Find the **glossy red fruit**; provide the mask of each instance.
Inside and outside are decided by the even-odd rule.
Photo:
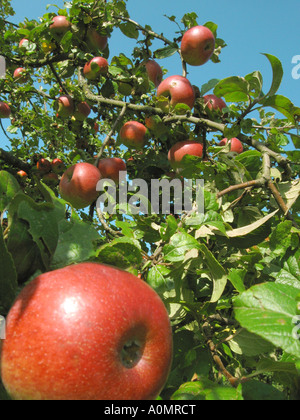
[[[196,26],[186,31],[182,39],[181,48],[181,53],[183,58],[189,65],[194,66],[199,66],[205,64],[211,57],[214,52],[215,46],[215,40],[214,35],[210,29],[204,26]]]
[[[180,103],[188,105],[192,109],[195,103],[195,92],[191,84],[188,79],[179,75],[174,75],[176,76],[171,76],[164,80],[159,86],[157,90],[157,97],[165,97],[169,98],[170,105],[174,106]],[[165,111],[168,111],[168,106],[166,105]]]
[[[98,168],[101,174],[101,177],[104,178],[112,179],[116,184],[119,183],[119,175],[121,171],[126,171],[126,164],[122,159],[118,158],[106,158],[100,160],[98,166]]]
[[[233,152],[240,154],[243,153],[244,147],[243,149],[243,145],[240,140],[236,138],[232,138],[230,141],[231,145],[231,147],[230,151]],[[228,140],[229,139],[226,138],[222,139],[218,146],[226,146],[228,142]]]
[[[158,63],[154,60],[149,60],[144,63],[147,73],[150,80],[151,81],[153,82],[156,88],[157,88],[162,81],[163,77],[163,73],[162,69]]]
[[[161,391],[169,374],[172,358],[172,334],[168,315],[164,305],[160,298],[148,284],[128,272],[116,268],[95,263],[82,263],[40,275],[28,284],[19,295],[9,313],[6,321],[6,338],[3,342],[0,364],[2,380],[9,394],[16,400],[148,400],[155,399]]]
[[[70,29],[71,25],[66,16],[60,15],[54,17],[50,26],[50,31],[55,34],[60,35],[64,34]]]
[[[96,188],[98,182],[101,178],[100,171],[93,164],[82,162],[84,163],[78,163],[68,168],[63,175],[61,179],[59,188],[61,197],[72,205],[76,209],[82,209],[91,205],[98,197],[99,193]]]
[[[100,75],[104,75],[108,73],[109,64],[107,60],[105,58],[101,57],[95,57],[85,64],[83,71],[84,76],[89,80],[94,80],[98,79]]]
[[[139,149],[143,147],[146,139],[147,129],[144,125],[136,121],[130,121],[126,123],[125,123],[121,129],[120,132],[120,138],[123,144],[128,147],[131,148]]]
[[[189,155],[194,156],[203,157],[203,146],[202,144],[192,140],[185,140],[187,141],[182,141],[175,144],[170,150],[168,154],[168,159],[171,164],[173,168],[178,168],[182,166],[182,160],[184,156]]]
[[[10,106],[6,103],[4,102],[0,102],[0,116],[1,120],[3,118],[9,118],[9,117],[11,114],[11,110]]]
[[[213,94],[208,94],[203,97],[205,105],[211,110],[218,110],[223,111],[221,110],[227,107],[227,106],[225,102],[224,102],[222,98],[220,98]]]

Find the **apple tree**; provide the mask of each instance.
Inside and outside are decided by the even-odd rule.
[[[92,261],[119,267],[138,276],[158,293],[167,308],[172,325],[174,346],[173,365],[161,398],[167,400],[253,400],[264,399],[283,400],[300,398],[300,321],[299,182],[300,108],[278,92],[283,76],[282,64],[276,56],[265,54],[273,74],[271,86],[266,86],[260,70],[250,69],[247,75],[236,75],[220,80],[208,80],[201,86],[190,86],[189,65],[204,65],[208,58],[217,63],[226,44],[217,34],[218,26],[212,22],[201,22],[194,12],[180,18],[169,17],[181,27],[170,40],[157,28],[141,25],[129,16],[124,0],[73,0],[54,13],[46,10],[42,18],[13,24],[9,19],[14,13],[9,0],[0,4],[0,51],[6,62],[6,77],[0,80],[1,147],[0,152],[0,249],[0,314],[4,319],[21,288],[39,274],[82,262]],[[141,212],[136,202],[146,203],[143,208],[151,208],[151,198],[138,196],[136,190],[128,188],[125,203],[116,201],[115,212],[104,211],[94,199],[87,207],[75,206],[77,190],[66,195],[59,185],[66,169],[81,162],[96,166],[110,157],[126,163],[128,180],[143,179],[151,192],[152,180],[181,180],[205,180],[202,195],[204,212],[194,207],[177,212],[173,190],[170,195],[170,211]],[[109,47],[110,38],[117,29],[122,37],[137,41],[131,55],[113,55]],[[209,55],[197,57],[197,53],[189,48],[189,36],[210,33]],[[168,159],[170,149],[179,142],[200,143],[201,153],[193,153],[188,147],[178,158]],[[178,58],[178,72],[175,76],[167,71],[168,58],[176,54]],[[234,139],[239,139],[239,149],[233,149]],[[123,129],[126,123],[131,125],[132,131]],[[104,177],[112,177],[106,166]],[[1,387],[0,398],[7,398]],[[191,194],[195,198],[195,183]]]

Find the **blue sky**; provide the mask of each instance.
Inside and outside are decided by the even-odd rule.
[[[296,80],[292,78],[292,69],[296,66],[292,62],[293,57],[300,54],[300,27],[299,23],[300,9],[300,0],[289,0],[285,2],[281,0],[253,0],[249,1],[231,0],[186,0],[152,0],[148,2],[139,0],[128,0],[127,5],[131,18],[142,24],[148,24],[158,33],[163,32],[167,38],[172,38],[177,26],[169,21],[163,15],[175,15],[179,21],[184,14],[193,11],[197,13],[199,25],[210,20],[218,24],[218,36],[224,39],[228,45],[221,53],[221,64],[214,64],[210,62],[203,66],[194,68],[189,67],[189,78],[193,84],[201,85],[213,78],[221,79],[233,75],[243,76],[255,70],[261,71],[265,84],[266,91],[271,81],[271,68],[266,58],[260,53],[268,53],[277,56],[282,62],[285,74],[279,93],[288,97],[298,106],[300,106],[299,94],[300,90],[300,79]],[[37,18],[46,12],[46,7],[51,1],[39,0],[12,0],[12,4],[16,12],[14,22],[18,22],[26,18]],[[122,52],[129,54],[134,46],[134,42],[120,35],[117,30],[110,41],[111,57]],[[181,66],[178,55],[161,61],[162,65],[169,70],[169,74],[181,74]],[[63,0],[58,0],[52,3],[63,7]],[[56,7],[51,7],[49,11],[56,11]],[[163,46],[159,42],[158,47]]]

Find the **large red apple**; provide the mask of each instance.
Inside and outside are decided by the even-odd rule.
[[[180,103],[188,105],[191,109],[194,107],[195,99],[195,92],[191,84],[188,79],[179,75],[174,75],[176,76],[171,76],[165,79],[159,86],[157,90],[157,97],[165,97],[170,98],[170,105],[174,106]]]
[[[58,100],[56,106],[58,115],[64,118],[70,117],[73,114],[74,110],[74,102],[71,96],[67,95],[62,95]]]
[[[173,168],[180,168],[182,165],[182,160],[184,156],[189,155],[201,157],[203,157],[203,146],[202,144],[192,140],[185,140],[187,141],[182,141],[175,144],[170,150],[168,154],[168,159],[171,164]]]
[[[223,111],[221,110],[227,107],[227,106],[225,102],[220,98],[213,94],[208,94],[203,97],[205,105],[211,110],[218,110]]]
[[[240,140],[236,138],[232,138],[230,141],[231,147],[231,152],[234,152],[239,154],[243,153],[243,145]],[[226,138],[222,139],[218,146],[226,146],[228,142],[228,140],[229,139]]]
[[[122,171],[126,171],[126,164],[122,159],[118,158],[106,158],[100,160],[98,166],[102,178],[112,179],[116,184],[119,183],[119,173]]]
[[[98,79],[100,75],[104,75],[108,73],[109,64],[107,60],[105,58],[101,57],[95,57],[85,64],[83,71],[84,76],[89,80],[94,80]]]
[[[139,149],[143,147],[147,136],[147,128],[142,124],[136,121],[127,121],[123,126],[120,131],[120,138],[123,144],[128,147],[131,148]]]
[[[75,209],[82,209],[92,204],[97,198],[99,194],[96,189],[98,181],[102,178],[100,172],[93,164],[83,162],[85,163],[78,163],[68,168],[63,175],[61,179],[59,188],[61,197],[72,205]]]
[[[181,48],[181,53],[183,58],[189,65],[194,66],[199,66],[205,64],[211,57],[214,52],[215,46],[215,40],[214,35],[210,29],[204,26],[196,26],[186,31],[182,39]]]
[[[62,16],[60,15],[54,17],[50,26],[50,28],[51,32],[56,34],[59,35],[65,34],[70,28],[71,27],[71,23],[67,20],[66,16]]]
[[[16,400],[148,400],[157,398],[165,383],[169,373],[172,357],[172,334],[168,315],[163,303],[157,294],[148,284],[131,274],[116,268],[95,263],[82,263],[40,275],[28,284],[19,295],[9,313],[6,321],[6,338],[3,342],[0,364],[2,381],[9,394]]]
[[[6,103],[4,102],[0,102],[0,118],[9,118],[9,117],[11,114],[11,110],[10,106]]]
[[[163,77],[163,73],[162,69],[158,63],[156,61],[152,60],[149,60],[144,63],[147,73],[150,80],[151,81],[153,82],[156,88],[159,86],[162,81]]]
[[[104,51],[106,48],[108,44],[108,37],[105,35],[99,34],[96,29],[89,28],[87,32],[87,36],[88,40],[92,47],[99,50],[100,51]]]

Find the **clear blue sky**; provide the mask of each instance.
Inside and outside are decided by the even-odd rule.
[[[163,15],[174,15],[180,20],[185,13],[195,11],[198,16],[198,24],[212,21],[219,25],[218,36],[224,39],[228,45],[221,54],[221,63],[216,65],[210,62],[204,66],[195,68],[189,67],[189,78],[193,84],[201,85],[213,78],[221,79],[233,75],[243,76],[255,70],[259,70],[263,74],[266,91],[271,81],[271,68],[265,57],[260,53],[269,53],[278,57],[282,62],[285,73],[280,93],[290,98],[299,107],[300,79],[296,80],[292,78],[292,70],[295,65],[291,63],[293,57],[300,54],[300,27],[299,23],[300,11],[300,0],[253,0],[249,1],[233,0],[185,0],[152,0],[147,2],[139,0],[128,0],[127,4],[131,18],[142,24],[149,24],[158,33],[164,32],[166,37],[172,38],[177,26],[166,19]],[[46,12],[46,5],[50,3],[63,7],[63,0],[58,0],[53,2],[42,0],[12,0],[12,4],[16,12],[14,22],[18,22],[26,18],[37,18]],[[117,30],[110,41],[111,56],[123,52],[129,55],[135,42],[120,35]],[[169,70],[169,74],[181,74],[181,66],[177,55],[161,61],[162,65]],[[49,11],[56,11],[56,7],[51,7]],[[159,48],[162,44],[157,44]]]
[[[196,12],[198,16],[198,23],[203,24],[208,21],[212,21],[218,25],[218,37],[222,38],[228,45],[221,54],[221,63],[217,64],[210,62],[200,67],[188,67],[188,77],[191,83],[200,87],[212,78],[221,79],[231,76],[244,76],[256,70],[262,73],[264,81],[264,91],[268,91],[271,84],[272,71],[269,62],[261,53],[267,53],[275,55],[281,60],[284,70],[284,77],[279,93],[289,98],[296,106],[300,106],[300,79],[292,78],[292,71],[295,66],[292,62],[294,56],[300,56],[300,27],[299,23],[300,9],[300,0],[253,0],[249,1],[233,0],[169,0],[127,0],[127,6],[131,18],[143,25],[149,24],[156,33],[163,33],[168,39],[173,39],[175,33],[178,29],[175,23],[170,22],[164,15],[170,16],[175,15],[179,23],[184,13]],[[64,0],[57,0],[52,3],[48,0],[11,0],[16,13],[12,19],[16,24],[26,18],[37,19],[47,12],[46,5],[53,4],[47,11],[58,12],[54,4],[60,7],[64,7]],[[122,35],[120,31],[116,30],[109,41],[110,49],[110,58],[122,52],[129,56],[136,44],[136,40],[131,40]],[[181,74],[182,70],[178,54],[158,62],[169,71],[167,75]],[[158,41],[151,47],[154,49],[163,47],[162,42]],[[298,73],[300,77],[300,67]]]

